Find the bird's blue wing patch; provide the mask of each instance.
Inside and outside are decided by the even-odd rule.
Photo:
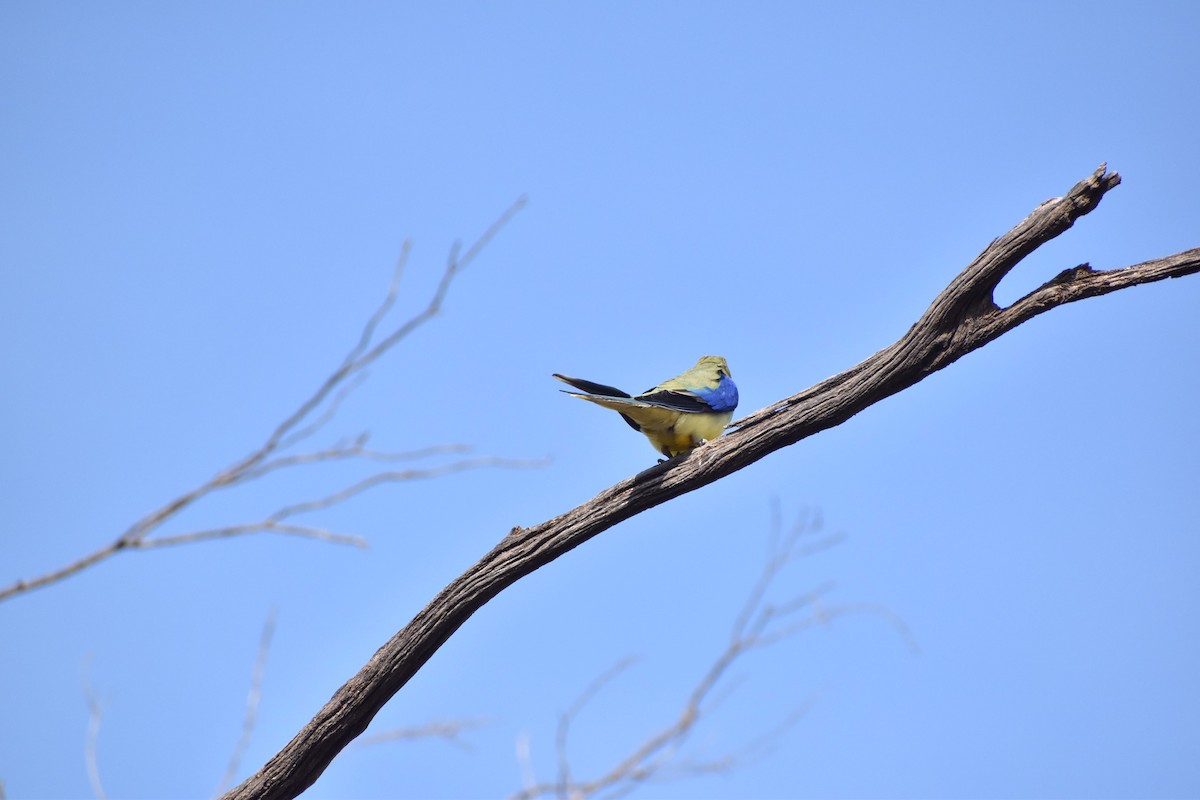
[[[739,400],[738,390],[734,382],[728,376],[722,375],[716,387],[710,388],[703,388],[694,390],[696,395],[712,410],[719,412],[733,411],[737,407]]]

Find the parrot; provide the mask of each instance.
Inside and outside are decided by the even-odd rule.
[[[689,370],[634,397],[613,387],[555,373],[551,376],[581,391],[561,390],[567,394],[619,412],[629,425],[646,436],[655,450],[669,458],[688,453],[697,446],[720,436],[730,421],[739,399],[726,359],[719,356],[704,356]]]

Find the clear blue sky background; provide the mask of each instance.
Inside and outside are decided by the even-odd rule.
[[[397,320],[424,306],[454,239],[471,240],[522,193],[530,203],[455,286],[443,314],[384,359],[314,445],[370,429],[377,447],[399,450],[463,441],[483,455],[553,458],[542,470],[486,470],[380,489],[309,520],[370,539],[368,551],[269,535],[119,556],[61,584],[0,604],[0,776],[9,797],[86,797],[84,665],[104,708],[97,755],[108,795],[138,799],[211,795],[235,744],[260,631],[272,608],[279,611],[257,728],[241,777],[271,756],[386,639],[514,525],[542,522],[654,462],[653,450],[614,415],[559,394],[556,370],[640,390],[715,352],[729,358],[746,414],[850,366],[898,338],[957,272],[993,238],[1106,161],[1125,178],[1096,211],[1019,267],[999,289],[1011,301],[1069,265],[1118,267],[1200,245],[1200,5],[1189,3],[706,4],[68,3],[0,4],[0,276],[2,408],[0,583],[44,573],[111,541],[129,524],[253,449],[339,362],[382,295],[403,240],[415,242]],[[725,639],[763,559],[775,500],[788,521],[816,509],[845,542],[791,567],[771,590],[778,601],[833,581],[827,603],[883,606],[907,624],[918,653],[881,614],[849,615],[735,665],[736,687],[684,751],[693,760],[739,749],[806,702],[811,709],[762,756],[726,774],[644,786],[641,797],[1200,797],[1200,525],[1198,521],[1200,276],[1130,290],[1053,311],[837,428],[615,528],[507,591],[473,618],[378,716],[372,732],[439,719],[486,718],[458,747],[436,739],[347,750],[308,794],[316,798],[498,798],[522,786],[516,741],[527,735],[538,777],[554,777],[554,723],[593,679],[626,655],[640,660],[591,704],[574,726],[572,767],[583,778],[605,770],[674,715]],[[346,466],[278,476],[196,507],[166,532],[244,521],[345,485],[369,469]]]

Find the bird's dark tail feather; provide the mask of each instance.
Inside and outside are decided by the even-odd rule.
[[[582,379],[574,378],[555,373],[553,377],[578,389],[587,392],[611,397],[626,398],[632,397],[627,393],[614,387],[596,383]]]

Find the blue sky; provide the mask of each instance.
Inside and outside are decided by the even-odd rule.
[[[403,241],[414,245],[394,320],[423,308],[455,239],[472,240],[520,195],[529,203],[454,286],[442,314],[382,359],[314,445],[368,431],[381,450],[464,442],[478,455],[552,459],[538,470],[488,469],[382,488],[311,517],[312,524],[368,538],[368,550],[266,535],[122,555],[57,585],[1,603],[0,779],[9,797],[90,797],[84,754],[88,715],[81,673],[104,705],[96,758],[109,797],[149,798],[211,795],[235,746],[261,628],[273,608],[278,615],[256,731],[239,779],[268,759],[389,636],[514,525],[536,525],[654,462],[654,451],[614,415],[559,394],[553,371],[642,390],[712,352],[728,357],[746,414],[852,365],[898,338],[980,248],[1105,161],[1125,178],[1095,212],[1015,269],[997,298],[1012,301],[1067,266],[1118,267],[1200,245],[1197,158],[1200,7],[1190,3],[502,4],[83,4],[11,2],[1,6],[0,326],[4,439],[0,584],[47,572],[111,541],[136,520],[249,452],[338,365],[382,296]],[[830,583],[826,604],[885,608],[911,631],[916,652],[882,612],[846,615],[736,663],[729,691],[683,752],[692,761],[739,749],[800,706],[809,710],[762,755],[725,774],[644,785],[640,797],[1192,797],[1200,795],[1199,525],[1197,521],[1200,277],[1141,287],[1055,310],[838,427],[613,529],[513,587],[476,615],[380,714],[370,732],[446,719],[483,719],[457,746],[435,739],[346,750],[308,797],[501,797],[522,788],[521,739],[539,779],[555,776],[554,725],[593,680],[626,656],[639,659],[588,705],[572,727],[572,772],[602,773],[674,716],[726,639],[765,557],[775,503],[787,522],[817,512],[841,544],[790,566],[771,586],[776,603]],[[254,519],[287,503],[326,494],[370,472],[372,465],[322,465],[214,496],[167,526],[166,534]]]

